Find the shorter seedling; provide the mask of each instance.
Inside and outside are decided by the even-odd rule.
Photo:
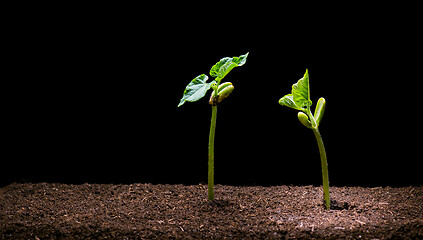
[[[293,84],[291,94],[286,95],[279,100],[280,105],[289,107],[301,111],[298,114],[298,118],[301,123],[308,128],[313,130],[314,134],[316,138],[319,149],[321,159],[322,173],[324,195],[325,205],[326,209],[330,209],[329,182],[328,175],[327,159],[325,149],[323,143],[322,138],[318,129],[324,113],[326,105],[326,102],[324,98],[319,99],[313,116],[310,108],[313,102],[310,100],[309,81],[309,75],[307,69],[303,77],[297,83]]]

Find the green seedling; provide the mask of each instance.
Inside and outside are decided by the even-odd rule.
[[[326,102],[324,98],[320,98],[315,109],[314,116],[311,112],[311,108],[312,102],[310,99],[309,82],[309,76],[307,69],[303,77],[297,83],[293,84],[291,94],[286,95],[279,100],[280,105],[289,107],[301,111],[298,114],[298,118],[301,123],[308,128],[313,130],[314,134],[316,138],[319,149],[321,159],[322,173],[323,185],[324,197],[325,205],[326,209],[330,209],[329,182],[328,175],[327,159],[325,150],[321,135],[318,129],[319,124],[320,125],[326,106]]]
[[[245,64],[249,53],[236,57],[227,57],[223,58],[210,69],[210,76],[216,78],[207,84],[208,76],[203,73],[195,78],[187,85],[182,98],[178,106],[179,107],[187,101],[190,102],[194,102],[204,97],[206,93],[209,89],[213,89],[210,98],[209,103],[212,107],[212,113],[210,129],[209,141],[208,164],[208,200],[214,200],[214,145],[217,111],[217,105],[227,98],[234,88],[233,84],[229,82],[221,83],[221,80],[234,68]]]

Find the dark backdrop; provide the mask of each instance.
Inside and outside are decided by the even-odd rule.
[[[8,64],[10,71],[3,104],[3,145],[1,183],[42,181],[73,183],[125,183],[142,182],[180,184],[207,183],[207,153],[211,108],[207,103],[209,95],[197,102],[177,107],[186,85],[199,74],[206,73],[220,58],[250,53],[246,65],[234,69],[224,80],[234,83],[235,91],[218,108],[215,153],[215,183],[220,184],[243,185],[267,185],[290,184],[298,185],[321,184],[320,158],[314,134],[297,120],[297,111],[278,105],[278,100],[291,91],[291,86],[309,69],[313,109],[319,97],[326,97],[327,107],[320,129],[327,152],[331,185],[394,186],[421,184],[419,147],[421,143],[419,131],[420,117],[414,115],[419,104],[414,93],[421,66],[412,55],[420,51],[411,19],[400,20],[388,14],[373,15],[373,11],[362,10],[309,15],[314,9],[290,14],[290,9],[278,13],[269,9],[253,14],[230,13],[225,17],[201,23],[195,14],[188,16],[177,14],[162,22],[162,18],[151,19],[135,14],[122,14],[117,17],[87,14],[82,18],[38,17],[36,21],[23,21],[11,36],[8,50],[12,53]]]

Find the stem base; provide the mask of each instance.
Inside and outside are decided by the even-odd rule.
[[[325,150],[321,135],[317,127],[313,131],[317,141],[319,149],[321,160],[322,173],[323,187],[324,196],[325,204],[326,209],[330,210],[330,205],[329,186],[329,181],[328,170],[327,159]]]

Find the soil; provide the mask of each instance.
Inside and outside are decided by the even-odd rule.
[[[394,188],[388,187],[365,188],[361,187],[331,187],[331,198],[335,200],[334,209],[324,210],[321,187],[309,186],[273,186],[269,187],[255,186],[241,187],[216,185],[215,190],[216,201],[207,201],[207,185],[163,185],[141,184],[122,185],[110,184],[87,184],[75,185],[51,183],[23,184],[13,183],[0,189],[0,239],[288,239],[295,238],[314,239],[423,239],[423,186]]]

